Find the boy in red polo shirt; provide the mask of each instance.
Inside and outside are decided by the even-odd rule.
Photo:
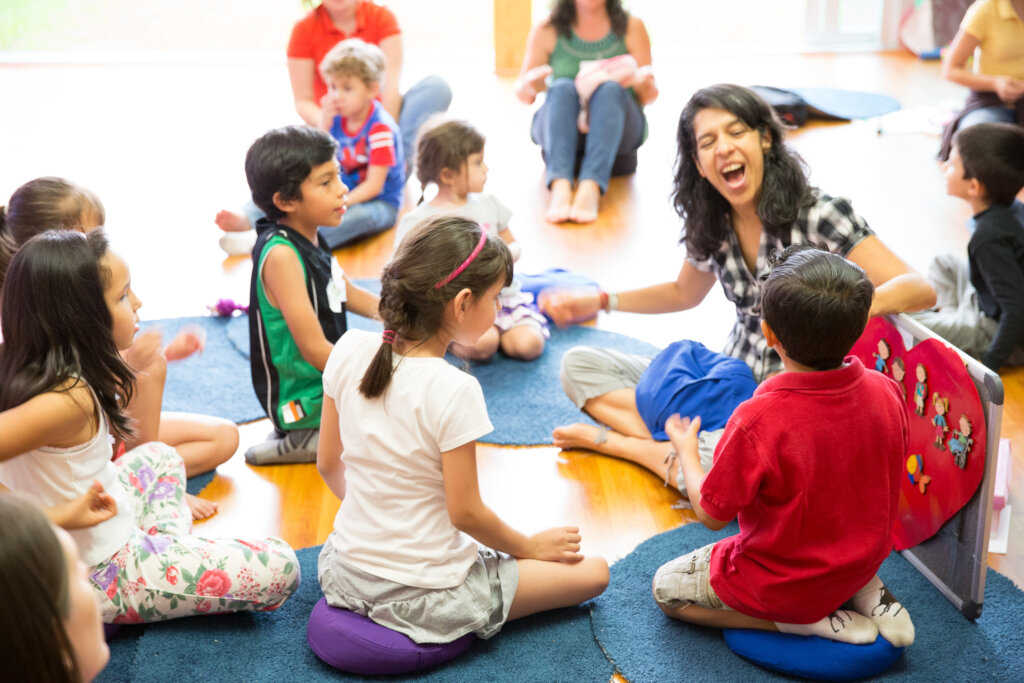
[[[908,417],[896,382],[880,373],[867,371],[855,356],[845,357],[863,331],[875,289],[859,267],[834,254],[800,245],[784,250],[763,286],[761,330],[781,357],[786,371],[765,381],[733,414],[717,447],[712,468],[705,475],[696,452],[699,422],[673,417],[665,428],[679,457],[688,490],[701,492],[690,498],[699,520],[714,531],[738,518],[739,533],[669,562],[657,571],[653,584],[654,599],[669,617],[707,626],[749,628],[817,636],[855,644],[871,643],[880,635],[898,647],[912,643],[915,629],[907,611],[883,585],[876,572],[891,550],[890,532],[896,515],[902,461],[908,449]]]

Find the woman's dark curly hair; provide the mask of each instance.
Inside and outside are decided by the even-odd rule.
[[[814,191],[808,181],[808,170],[802,158],[784,142],[785,127],[771,106],[749,88],[731,84],[717,84],[696,91],[681,113],[677,133],[678,146],[672,201],[677,212],[684,222],[680,241],[685,243],[690,256],[697,259],[705,259],[718,250],[727,237],[730,226],[730,204],[700,173],[697,167],[697,147],[694,129],[695,116],[704,109],[722,109],[732,113],[751,129],[770,139],[770,146],[764,154],[764,171],[762,184],[757,199],[757,212],[764,230],[775,236],[782,236],[794,223],[801,208],[813,202]]]
[[[556,0],[552,5],[552,9],[548,19],[549,23],[554,26],[557,32],[566,37],[572,37],[572,27],[576,20],[576,10],[574,0]],[[621,0],[606,0],[606,10],[611,21],[612,29],[617,36],[624,37],[627,29],[629,14],[622,6]]]

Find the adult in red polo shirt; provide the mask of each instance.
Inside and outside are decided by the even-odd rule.
[[[297,112],[307,124],[318,127],[321,120],[321,101],[327,92],[327,87],[319,73],[319,64],[330,49],[340,41],[349,38],[358,38],[381,47],[387,61],[380,99],[384,107],[398,123],[401,134],[407,178],[414,163],[414,148],[417,132],[425,120],[434,114],[447,111],[452,95],[447,82],[439,76],[429,76],[418,82],[403,94],[399,90],[403,60],[403,48],[401,30],[393,13],[388,9],[369,0],[324,0],[321,4],[294,25],[287,49],[289,75]],[[240,213],[222,209],[215,218],[215,222],[225,233],[219,242],[228,254],[248,254],[256,238],[250,230],[264,214],[249,200]]]
[[[407,164],[411,164],[416,134],[422,123],[432,114],[447,111],[451,98],[451,89],[443,79],[435,75],[424,78],[403,94],[399,90],[403,60],[403,47],[401,31],[394,14],[388,9],[369,0],[325,0],[294,25],[287,49],[289,74],[297,112],[309,125],[319,125],[321,104],[327,88],[318,71],[319,64],[328,51],[341,40],[355,37],[376,45],[384,52],[387,62],[381,97],[384,107],[398,123],[401,131]]]

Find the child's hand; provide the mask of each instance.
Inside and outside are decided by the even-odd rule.
[[[130,348],[125,353],[125,362],[137,373],[145,373],[157,363],[164,361],[161,353],[162,347],[162,332],[155,328],[137,334]]]
[[[335,98],[329,91],[320,100],[321,115],[320,128],[325,131],[331,131],[335,117],[341,115]]]
[[[559,328],[565,328],[572,324],[594,318],[601,309],[600,295],[597,289],[583,290],[577,290],[550,288],[541,292],[537,302],[539,310],[549,316]]]
[[[572,564],[582,561],[583,557],[579,552],[581,538],[578,527],[557,527],[536,534],[529,539],[529,559],[563,562]]]
[[[699,416],[692,419],[688,417],[682,417],[678,414],[673,414],[666,420],[665,431],[677,453],[681,455],[686,452],[698,453],[698,437],[701,421]]]
[[[169,361],[181,360],[197,352],[201,352],[205,349],[206,332],[197,325],[187,325],[175,337],[163,350],[165,358]]]
[[[51,507],[48,511],[51,521],[64,528],[70,530],[92,527],[113,517],[117,512],[116,502],[110,494],[106,493],[100,481],[94,481],[86,493],[72,500]]]

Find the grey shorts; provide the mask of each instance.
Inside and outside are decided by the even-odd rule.
[[[463,584],[451,588],[437,589],[410,587],[378,577],[344,562],[338,558],[332,544],[333,533],[325,542],[318,561],[318,577],[328,604],[367,616],[378,624],[407,635],[417,643],[448,643],[470,632],[485,640],[498,633],[506,621],[518,584],[518,565],[513,557],[482,547]]]
[[[731,609],[720,600],[710,584],[710,555],[715,544],[711,543],[688,554],[674,559],[660,567],[655,574],[654,583],[654,597],[659,604],[671,608],[682,608],[693,604],[710,609]]]
[[[618,389],[629,388],[635,389],[641,377],[653,359],[652,357],[626,353],[611,349],[596,347],[577,346],[566,352],[561,361],[559,377],[564,391],[577,408],[582,409],[586,401]]]

